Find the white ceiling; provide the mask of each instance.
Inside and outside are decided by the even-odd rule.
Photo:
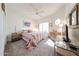
[[[15,3],[17,4],[13,3],[14,4],[11,3],[9,4],[7,4],[7,10],[11,11],[15,13],[21,14],[27,16],[25,17],[31,19],[36,20],[41,19],[45,17],[49,16],[56,13],[57,11],[65,5],[67,4],[61,3]]]

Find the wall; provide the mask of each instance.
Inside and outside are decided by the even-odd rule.
[[[1,8],[1,3],[0,6],[0,56],[3,56],[4,55],[4,51],[6,42],[6,32],[5,23],[6,25],[5,20],[5,15]]]

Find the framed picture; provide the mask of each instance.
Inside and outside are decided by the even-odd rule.
[[[30,27],[31,25],[31,23],[29,22],[24,22],[24,26]]]

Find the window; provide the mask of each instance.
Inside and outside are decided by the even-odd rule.
[[[43,23],[40,23],[39,26],[39,31],[42,32],[47,32],[48,34],[49,30],[49,23],[47,22]]]

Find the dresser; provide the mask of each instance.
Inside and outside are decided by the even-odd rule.
[[[65,41],[62,41],[58,42],[60,41],[56,41],[54,42],[55,46],[55,55],[66,56],[79,56],[79,51],[74,50],[70,48],[69,43],[63,42]]]
[[[79,56],[79,51],[74,50],[70,48],[69,44],[71,43],[69,42],[70,43],[64,42],[62,38],[50,36],[50,38],[54,43],[54,55],[57,56]]]

